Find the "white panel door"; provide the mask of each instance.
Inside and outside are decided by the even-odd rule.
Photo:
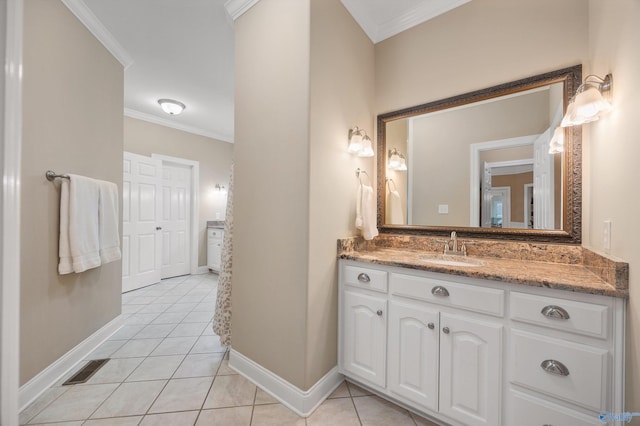
[[[158,282],[161,278],[160,259],[161,244],[159,231],[161,199],[160,190],[161,164],[159,160],[131,153],[124,152],[123,201],[123,292],[132,290]]]
[[[350,291],[345,291],[343,301],[344,326],[343,343],[343,369],[352,373],[373,384],[381,387],[385,387],[386,345],[386,298],[376,297]]]
[[[440,344],[440,412],[468,426],[499,426],[501,419],[501,381],[502,325],[479,321],[471,318],[445,313],[441,313],[440,322],[441,329]]]
[[[391,392],[413,401],[430,410],[438,411],[439,332],[438,311],[423,305],[415,305],[394,300],[390,302],[389,311],[388,348],[389,388]]]
[[[555,207],[554,186],[554,156],[548,153],[549,143],[553,134],[553,129],[549,128],[542,134],[538,137],[534,143],[534,188],[533,193],[534,201],[533,205],[534,221],[534,229],[555,229],[554,216]]]
[[[191,221],[191,167],[164,162],[162,169],[162,205],[161,216],[162,250],[162,270],[161,275],[163,279],[190,273]]]

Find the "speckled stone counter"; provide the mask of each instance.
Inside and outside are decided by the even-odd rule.
[[[435,272],[518,284],[617,297],[628,298],[628,264],[619,260],[604,256],[582,247],[565,245],[485,240],[467,240],[469,258],[480,261],[482,266],[455,266],[434,264],[425,260],[425,254],[442,253],[442,238],[384,235],[372,241],[364,241],[360,236],[338,240],[338,258],[368,263]]]

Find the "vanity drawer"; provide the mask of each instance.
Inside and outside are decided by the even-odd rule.
[[[455,283],[422,277],[392,273],[390,277],[390,286],[391,294],[430,302],[497,316],[504,317],[504,290]]]
[[[224,231],[225,230],[214,228],[208,228],[207,232],[208,238],[209,240],[222,239]]]
[[[528,426],[571,426],[602,425],[602,423],[596,415],[589,416],[585,414],[541,400],[517,392],[511,391],[511,409],[509,425]]]
[[[566,401],[597,411],[604,409],[606,405],[606,390],[609,386],[607,362],[608,352],[602,349],[546,337],[513,329],[511,335],[511,369],[512,373],[511,382]]]
[[[343,279],[345,284],[353,286],[381,292],[387,292],[387,272],[363,267],[349,265],[345,265],[343,271]]]
[[[510,316],[514,320],[570,332],[604,339],[608,338],[608,328],[610,313],[609,306],[574,301],[516,292],[511,292]]]

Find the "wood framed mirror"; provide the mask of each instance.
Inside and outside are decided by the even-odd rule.
[[[564,114],[567,104],[581,83],[582,66],[571,67],[432,102],[379,115],[377,119],[378,173],[378,227],[382,233],[395,233],[421,235],[446,235],[453,231],[467,237],[581,244],[581,177],[582,173],[581,126],[562,128],[564,152],[549,153],[550,141]]]

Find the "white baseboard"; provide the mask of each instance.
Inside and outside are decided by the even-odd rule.
[[[124,323],[123,315],[119,315],[65,354],[19,388],[19,396],[20,412],[25,408],[46,390],[58,381],[101,344],[121,328]]]
[[[236,371],[254,383],[287,407],[303,417],[309,416],[342,382],[345,378],[338,371],[337,366],[331,370],[308,390],[304,391],[295,386],[236,351],[231,348],[229,360],[229,366]]]
[[[199,266],[197,272],[197,274],[206,274],[210,272],[209,268],[206,266]]]

